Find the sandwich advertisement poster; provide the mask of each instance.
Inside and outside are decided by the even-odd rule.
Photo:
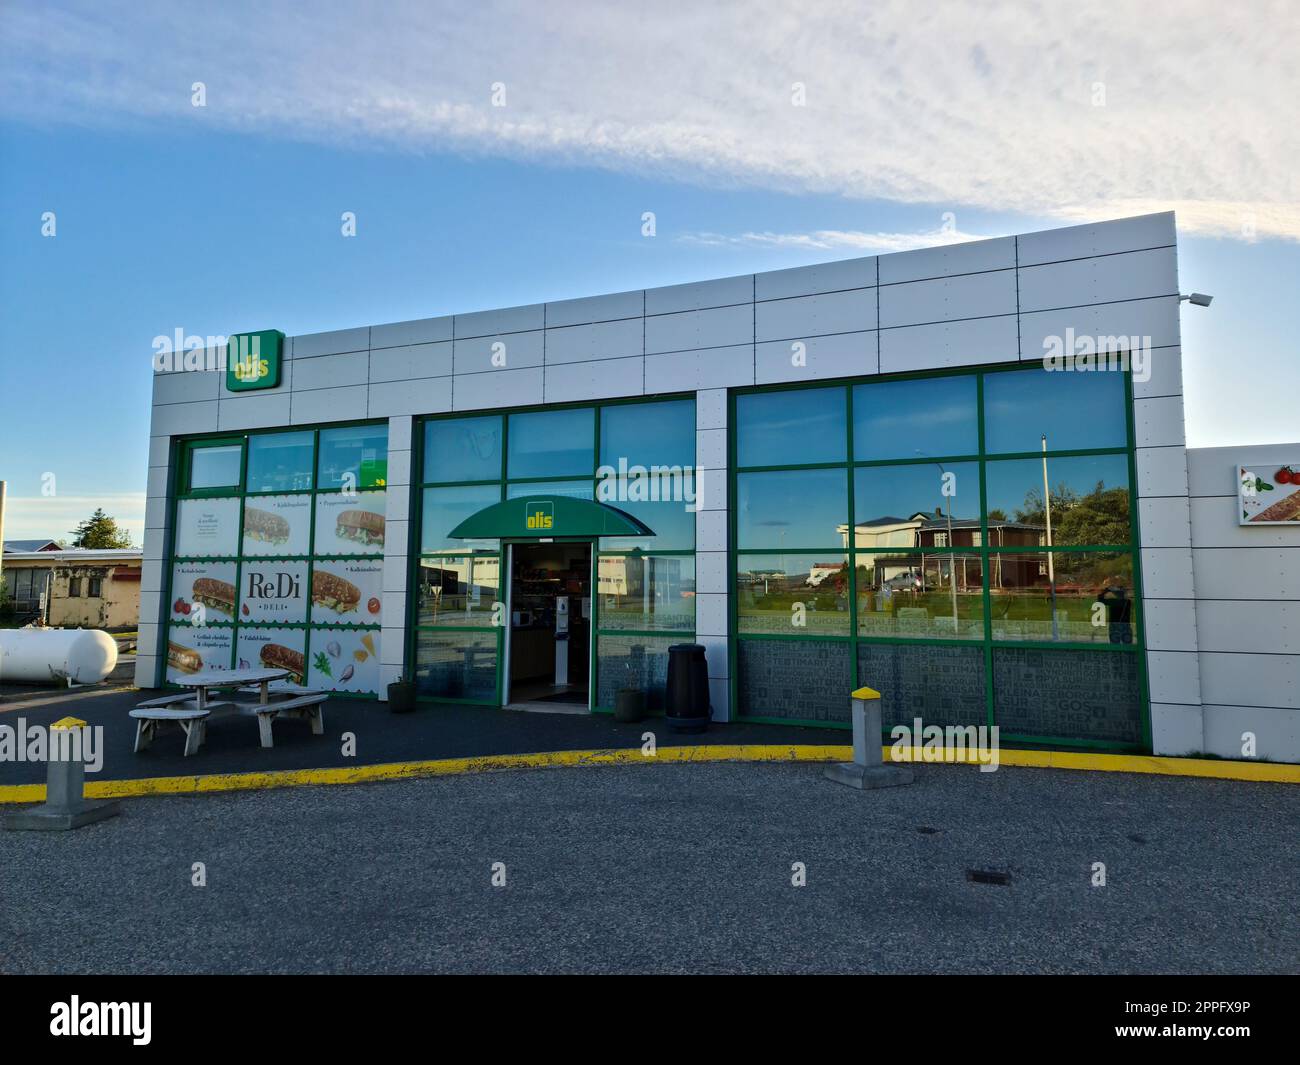
[[[168,635],[166,678],[169,683],[183,683],[187,677],[200,672],[229,670],[235,630],[230,627],[197,627],[171,626]]]
[[[281,561],[250,559],[243,562],[241,575],[240,620],[245,622],[295,624],[304,624],[307,619],[308,582],[308,563],[304,561]]]
[[[243,669],[273,668],[288,670],[290,674],[286,679],[289,683],[300,686],[304,683],[306,668],[305,662],[306,630],[286,628],[240,628],[238,638],[238,668]]]
[[[379,559],[359,560],[323,560],[315,562],[311,590],[311,619],[313,624],[380,624],[383,561]]]
[[[1264,466],[1236,467],[1238,483],[1238,525],[1268,525],[1300,523],[1300,458],[1291,464],[1281,463],[1270,463]]]
[[[234,557],[238,552],[239,537],[238,533],[240,500],[236,498],[184,499],[178,504],[175,554],[184,557]]]
[[[386,494],[382,490],[365,492],[317,494],[316,502],[315,555],[334,555],[383,554],[385,543]]]
[[[309,554],[311,513],[310,497],[303,495],[254,496],[245,501],[243,524],[243,556],[289,556]]]
[[[308,687],[313,689],[355,693],[376,693],[379,685],[379,630],[337,629],[312,629]]]
[[[192,623],[230,622],[235,620],[237,604],[236,583],[236,566],[235,562],[198,561],[177,563],[173,568],[170,613],[171,621]]]

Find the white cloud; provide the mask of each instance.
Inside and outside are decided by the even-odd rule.
[[[824,250],[845,249],[867,253],[889,253],[985,239],[981,236],[942,228],[924,232],[904,233],[824,230],[802,233],[745,232],[734,236],[708,232],[688,233],[677,239],[684,243],[708,246],[738,246]]]
[[[4,538],[8,540],[47,538],[54,540],[73,540],[71,531],[100,507],[118,522],[119,528],[129,531],[135,546],[142,546],[146,498],[143,492],[94,495],[18,496],[7,496],[5,509]]]
[[[1285,101],[1299,98],[1300,21],[1289,4],[1229,5],[1203,0],[913,3],[908,0],[797,5],[769,0],[706,4],[604,5],[559,1],[542,4],[479,3],[134,5],[76,4],[56,12],[37,4],[8,4],[1,50],[0,105],[10,117],[94,124],[158,119],[343,143],[386,144],[414,150],[456,150],[606,167],[663,177],[1040,216],[1072,221],[1175,208],[1185,231],[1230,236],[1300,238],[1300,130]],[[208,107],[189,106],[193,81],[207,84]],[[507,107],[490,106],[492,83],[505,83]],[[805,85],[806,106],[791,105],[794,83]]]

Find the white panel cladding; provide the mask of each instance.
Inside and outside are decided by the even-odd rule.
[[[1140,447],[1135,450],[1135,462],[1138,480],[1137,491],[1140,497],[1167,496],[1187,497],[1188,491],[1186,453],[1181,444],[1157,447]]]
[[[879,256],[879,280],[882,285],[963,274],[1014,268],[1016,257],[1014,236],[987,240],[966,242]]]
[[[363,385],[316,389],[293,393],[291,407],[291,424],[299,425],[359,419],[367,417],[368,401],[367,387]]]
[[[292,386],[294,393],[323,388],[331,388],[355,385],[364,385],[368,379],[369,351],[362,351],[335,355],[321,356],[303,360],[296,365]]]
[[[454,339],[468,338],[531,330],[544,329],[544,304],[536,304],[524,306],[454,315]]]
[[[384,417],[442,413],[451,411],[452,381],[449,377],[375,383],[369,386],[368,417]]]
[[[293,337],[290,347],[290,356],[294,359],[302,359],[349,352],[366,351],[370,347],[369,337],[370,331],[369,327],[354,328],[297,336]]]
[[[156,682],[155,677],[158,659],[155,655],[139,653],[144,644],[137,640],[137,647],[136,666],[133,681],[136,687],[143,689],[150,689]]]
[[[1016,361],[1018,348],[1016,315],[880,330],[880,373],[889,373]]]
[[[695,598],[697,615],[696,620],[696,631],[698,636],[727,636],[727,596],[723,594],[697,594]]]
[[[390,443],[388,454],[385,484],[389,490],[400,488],[410,484],[411,462],[411,452],[408,448],[399,450],[392,448]],[[389,510],[389,516],[396,516]]]
[[[726,428],[714,428],[716,429],[697,430],[697,453],[696,464],[700,469],[726,470],[728,465],[728,436]]]
[[[697,392],[696,399],[697,429],[727,428],[727,398],[728,394],[726,389],[709,389]]]
[[[714,635],[697,637],[697,642],[705,648],[705,652],[708,677],[725,680],[729,676],[728,643],[726,637]]]
[[[696,505],[700,511],[715,511],[727,509],[727,472],[723,470],[715,470],[702,468],[696,471]],[[697,518],[697,533],[699,524]]]
[[[217,399],[225,378],[225,372],[216,370],[180,370],[153,374],[153,396],[152,401],[154,405],[182,402],[192,402]]]
[[[1193,569],[1191,548],[1186,547],[1143,547],[1141,551],[1142,579],[1142,589],[1144,598],[1171,598],[1194,599]]]
[[[150,436],[148,461],[150,466],[165,466],[169,464],[171,452],[171,438],[164,436]]]
[[[222,431],[270,428],[288,424],[290,420],[291,404],[291,395],[287,392],[276,390],[262,393],[252,392],[245,395],[232,394],[220,400],[218,414],[218,429]]]
[[[1242,526],[1237,523],[1236,495],[1229,497],[1191,497],[1190,502],[1191,525],[1196,546],[1207,548],[1233,547],[1260,548],[1295,546],[1298,530],[1285,526]]]
[[[880,289],[880,324],[882,328],[1016,314],[1016,275],[1013,269],[897,284],[885,284]]]
[[[756,300],[762,301],[852,289],[873,287],[876,283],[876,258],[859,258],[754,274],[754,294]]]
[[[218,401],[213,400],[166,404],[153,407],[150,434],[156,436],[174,436],[210,432],[217,430]]]
[[[389,419],[389,450],[408,450],[412,447],[413,418],[397,416]]]
[[[1296,536],[1297,546],[1282,547],[1193,548],[1192,555],[1197,596],[1202,599],[1219,600],[1287,600],[1300,602],[1300,536]]]
[[[727,547],[727,511],[714,509],[702,510],[696,512],[696,541],[697,551],[725,551]]]
[[[147,472],[146,487],[147,498],[154,497],[165,497],[167,493],[169,476],[169,470],[167,466],[149,467]]]
[[[440,317],[373,326],[370,331],[369,345],[372,350],[391,347],[420,345],[437,342],[445,342],[453,339],[453,318],[449,316]]]
[[[452,409],[457,411],[488,409],[506,406],[524,406],[540,404],[543,400],[543,370],[540,366],[522,369],[504,369],[455,377],[453,386]]]
[[[727,580],[728,564],[726,551],[698,551],[696,555],[696,579],[698,592],[724,594],[728,592]]]
[[[642,357],[636,357],[572,363],[547,366],[544,375],[544,402],[551,403],[624,397],[642,394],[644,367]]]
[[[645,319],[645,350],[646,354],[700,349],[753,342],[753,304],[743,305],[652,316]]]
[[[1188,503],[1185,498],[1177,497],[1138,498],[1140,542],[1145,547],[1185,548],[1190,546],[1191,536]]]
[[[876,289],[869,288],[776,300],[757,303],[754,308],[754,336],[757,341],[789,340],[821,335],[873,330],[876,326]]]
[[[645,357],[646,394],[691,390],[737,387],[754,384],[754,345],[746,344],[735,346],[703,349],[676,353],[649,355]]]
[[[1148,678],[1151,702],[1200,706],[1202,697],[1197,656],[1195,651],[1152,651],[1147,654]]]
[[[1195,652],[1198,648],[1198,636],[1197,629],[1199,616],[1195,603],[1190,600],[1175,600],[1145,599],[1143,603],[1146,612],[1145,625],[1147,651],[1167,650]]]
[[[1120,338],[1113,341],[1117,347],[1125,343],[1148,344],[1153,348],[1180,345],[1178,299],[1176,295],[1138,299],[1121,302],[1020,313],[1021,358],[1026,359],[1041,359],[1046,352],[1065,346],[1069,350],[1068,338],[1092,338],[1094,343],[1104,349],[1108,338]]]
[[[540,330],[507,334],[494,334],[468,339],[457,339],[453,346],[453,360],[454,372],[457,376],[485,372],[493,372],[499,369],[518,369],[541,366],[544,360],[544,333]]]
[[[1208,701],[1204,709],[1205,723],[1205,751],[1224,758],[1243,759],[1246,733],[1252,734],[1255,742],[1255,758],[1277,761],[1300,762],[1300,715],[1293,710],[1239,705],[1210,705]]]
[[[382,597],[380,621],[383,628],[392,631],[405,633],[406,626],[405,621],[406,617],[407,595],[403,592],[389,592]],[[381,659],[383,653],[381,648]]]
[[[407,345],[370,351],[369,382],[398,382],[451,375],[453,365],[453,346],[450,341]]]
[[[1138,364],[1134,362],[1133,391],[1135,398],[1152,398],[1164,396],[1181,396],[1183,392],[1181,365],[1181,351],[1178,346],[1152,349],[1144,368],[1139,372]]]
[[[644,290],[633,291],[552,302],[545,305],[545,324],[547,328],[560,327],[641,317],[643,312]]]
[[[1138,448],[1169,445],[1185,445],[1185,440],[1182,398],[1177,396],[1134,400],[1134,419],[1135,443]]]
[[[1202,708],[1173,704],[1160,704],[1152,701],[1150,707],[1153,753],[1162,756],[1177,757],[1204,753],[1206,749],[1202,728]]]
[[[141,592],[162,591],[165,587],[164,571],[165,565],[165,558],[159,556],[151,557],[147,554],[142,560]],[[165,548],[165,538],[159,530],[156,534],[155,542],[153,546],[155,551],[162,552]],[[146,540],[150,531],[146,530]]]
[[[645,290],[645,315],[656,315],[718,307],[734,304],[749,304],[753,301],[754,275],[740,275],[735,277],[654,288]]]
[[[1019,263],[1021,267],[1037,264],[1175,245],[1175,224],[1173,211],[1147,215],[1049,230],[1021,235],[1017,239]]]
[[[1230,704],[1267,705],[1300,711],[1300,656],[1271,653],[1222,652],[1202,650],[1200,657],[1202,697],[1207,704]]]
[[[757,344],[755,349],[756,383],[763,384],[871,375],[879,372],[879,343],[877,331],[869,331],[814,337],[793,341],[784,340]]]
[[[1153,296],[1178,295],[1175,249],[1170,247],[1019,268],[1019,305],[1022,313],[1089,304],[1099,304]]]
[[[1247,601],[1197,599],[1197,619],[1201,649],[1207,651],[1267,652],[1300,657],[1300,601]]]
[[[1227,496],[1235,498],[1237,493],[1237,468],[1239,463],[1248,467],[1271,467],[1269,474],[1285,463],[1295,464],[1297,455],[1300,451],[1300,442],[1236,447],[1202,448],[1188,450],[1189,480],[1192,496]]]
[[[545,360],[548,365],[611,358],[643,355],[643,319],[638,318],[548,329],[545,336]]]

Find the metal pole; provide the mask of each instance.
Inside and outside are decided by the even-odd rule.
[[[1042,450],[1042,465],[1046,524],[1047,556],[1050,594],[1050,605],[1053,641],[1059,638],[1056,605],[1056,594],[1054,576],[1054,560],[1053,553],[1049,550],[1052,546],[1052,537],[1050,493],[1047,464],[1047,438],[1044,433],[1041,438]]]

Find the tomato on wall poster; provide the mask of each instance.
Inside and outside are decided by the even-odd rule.
[[[237,603],[236,574],[236,563],[215,561],[177,562],[173,568],[171,591],[170,620],[200,624],[213,621],[226,622],[235,620]]]
[[[1238,524],[1246,525],[1300,524],[1300,458],[1289,464],[1282,462],[1236,467],[1238,486]]]
[[[382,593],[382,558],[365,559],[324,559],[314,562],[311,592],[311,619],[314,624],[378,624],[380,620]]]

